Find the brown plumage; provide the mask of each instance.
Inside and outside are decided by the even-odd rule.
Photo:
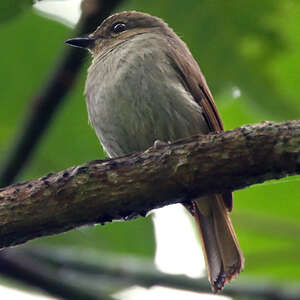
[[[228,213],[232,210],[232,204],[233,200],[232,193],[226,193],[208,197],[202,197],[193,201],[193,207],[191,212],[195,219],[200,235],[207,268],[208,276],[209,280],[214,291],[220,291],[224,286],[225,282],[229,282],[238,275],[244,266],[244,258],[238,243],[236,235]],[[211,93],[205,79],[198,66],[187,47],[181,40],[174,43],[174,33],[172,32],[169,44],[170,57],[181,78],[182,82],[185,87],[192,95],[195,100],[203,109],[204,116],[210,132],[215,132],[224,131],[224,127]]]

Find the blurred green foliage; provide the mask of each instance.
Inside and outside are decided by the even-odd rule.
[[[31,8],[32,4],[33,4],[33,0],[21,0],[23,1],[15,0],[3,0],[1,1],[0,2],[0,23],[6,22],[7,21],[17,16],[23,12],[26,8]]]
[[[282,120],[300,118],[300,58],[300,2],[289,0],[243,0],[220,1],[212,0],[167,0],[163,1],[129,0],[119,10],[142,10],[165,19],[186,42],[199,63],[213,93],[227,129],[231,129],[246,123],[254,123],[263,120]],[[291,177],[283,180],[269,182],[236,192],[233,220],[246,260],[245,270],[242,276],[257,276],[290,281],[300,281],[300,261],[298,253],[300,223],[299,219],[300,211],[300,177]],[[22,14],[0,25],[0,33],[2,41],[0,67],[1,90],[0,131],[0,149],[1,159],[5,158],[30,108],[31,98],[47,80],[47,76],[65,47],[63,41],[73,35],[72,31],[61,24],[37,15],[30,9]],[[21,179],[27,179],[53,172],[90,160],[105,157],[96,137],[88,123],[83,94],[83,88],[88,61],[75,87],[57,113],[49,129],[44,136],[29,166],[23,174]],[[37,240],[32,243],[55,245],[71,245],[82,249],[91,248],[120,253],[128,253],[152,257],[154,252],[154,240],[151,222],[147,217],[128,222],[116,222],[103,227],[97,226],[87,227],[56,236]],[[239,89],[242,95],[237,98],[233,97],[232,89]],[[0,17],[0,21],[4,19],[4,12]]]

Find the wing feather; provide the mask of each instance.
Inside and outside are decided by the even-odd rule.
[[[168,56],[173,66],[176,70],[183,85],[188,92],[192,95],[194,99],[202,108],[204,117],[211,132],[219,132],[224,131],[223,123],[205,79],[197,63],[184,42],[172,36],[168,36]],[[228,210],[231,211],[233,202],[232,193],[228,192],[221,195]]]

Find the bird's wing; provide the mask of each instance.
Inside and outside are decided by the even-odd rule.
[[[178,42],[178,38],[175,42],[173,37],[168,39],[168,56],[173,66],[178,72],[181,81],[187,91],[192,95],[194,99],[203,109],[203,115],[211,132],[217,132],[224,131],[224,127],[220,116],[212,96],[205,79],[197,63],[183,41]],[[223,200],[228,210],[231,211],[233,202],[232,192],[222,194]]]

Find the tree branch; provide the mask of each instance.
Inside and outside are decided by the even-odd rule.
[[[98,289],[97,293],[86,287],[80,282],[62,275],[57,272],[57,268],[49,266],[49,264],[45,264],[34,257],[34,255],[26,255],[22,249],[17,251],[14,249],[9,249],[9,251],[0,251],[0,264],[1,274],[11,278],[45,291],[51,295],[65,299],[75,300],[114,300],[111,297],[103,293]]]
[[[240,128],[223,133],[194,136],[160,148],[156,150],[152,148],[142,153],[136,153],[112,160],[94,161],[54,174],[49,174],[39,179],[13,185],[0,190],[0,248],[22,243],[37,237],[58,233],[86,224],[97,223],[104,223],[117,219],[127,219],[140,215],[144,216],[149,210],[170,204],[189,200],[197,196],[239,189],[270,179],[279,178],[300,173],[300,120],[283,123],[264,122],[254,125],[246,125]]]
[[[144,259],[138,259],[134,257],[109,255],[102,253],[93,255],[93,253],[81,253],[75,250],[64,250],[30,247],[22,250],[14,249],[10,255],[22,258],[34,258],[37,262],[51,266],[58,273],[62,270],[65,272],[73,272],[81,274],[81,278],[88,278],[91,285],[99,286],[99,279],[105,277],[111,281],[123,280],[127,285],[139,285],[148,288],[155,286],[162,286],[203,293],[212,293],[207,279],[193,279],[183,275],[172,275],[161,272],[157,270],[153,263]],[[294,285],[283,285],[271,283],[264,280],[256,280],[257,281],[249,280],[245,281],[241,280],[233,282],[225,288],[222,294],[234,297],[277,300],[295,300],[300,298],[300,289]]]

